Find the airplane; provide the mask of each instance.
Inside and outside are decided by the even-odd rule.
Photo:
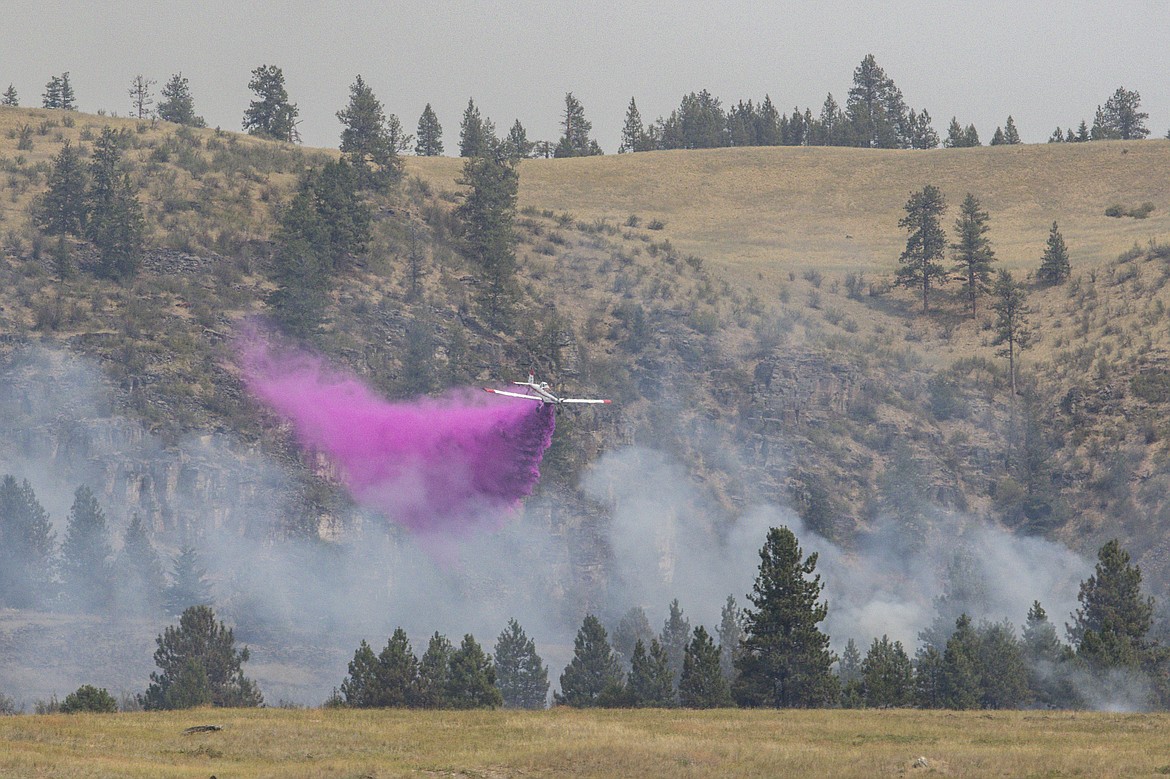
[[[552,393],[547,382],[536,383],[534,373],[530,372],[527,381],[519,381],[511,382],[515,385],[526,387],[525,393],[513,392],[485,387],[484,390],[489,393],[510,397],[536,401],[542,405],[551,404],[560,407],[566,404],[611,404],[611,399],[562,398]]]

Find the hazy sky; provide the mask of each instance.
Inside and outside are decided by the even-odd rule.
[[[815,114],[830,91],[843,106],[854,67],[870,52],[901,89],[910,108],[928,109],[940,134],[952,115],[976,125],[985,143],[1011,113],[1025,142],[1045,141],[1053,128],[1087,120],[1119,85],[1140,91],[1154,138],[1170,129],[1170,2],[949,2],[942,0],[903,2],[622,2],[383,0],[252,2],[241,0],[68,2],[4,0],[0,14],[0,89],[14,83],[23,105],[38,105],[48,77],[69,70],[81,110],[129,112],[129,82],[140,73],[161,83],[179,70],[189,79],[198,110],[212,126],[238,130],[251,95],[247,86],[251,70],[262,63],[282,67],[291,101],[298,103],[306,145],[337,146],[340,126],[334,115],[348,101],[348,86],[359,72],[411,133],[425,104],[431,102],[443,126],[447,153],[458,152],[458,122],[470,96],[503,133],[519,117],[531,139],[556,140],[565,91],[579,97],[606,153],[615,153],[629,97],[634,96],[646,121],[671,112],[684,93],[707,88],[727,104],[768,94],[780,108],[811,107]]]

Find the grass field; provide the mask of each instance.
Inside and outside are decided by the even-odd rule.
[[[23,716],[0,718],[0,775],[16,777],[226,777],[567,776],[615,777],[774,776],[860,777],[883,776],[1050,776],[1122,777],[1170,775],[1170,715],[1045,712],[809,711],[581,711],[560,708],[542,712],[479,711],[457,712],[310,710],[201,710],[155,714]],[[184,735],[186,727],[219,724],[222,731]]]

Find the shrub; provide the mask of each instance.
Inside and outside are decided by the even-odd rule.
[[[647,229],[654,230],[661,230],[665,228],[665,222],[656,218],[651,220],[647,224]]]
[[[98,713],[114,713],[118,711],[118,703],[105,688],[97,688],[91,685],[84,685],[68,695],[60,706],[60,711],[66,714],[87,712]]]

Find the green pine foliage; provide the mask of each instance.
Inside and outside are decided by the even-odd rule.
[[[419,678],[419,664],[404,630],[399,627],[394,632],[381,652],[377,656],[363,639],[348,667],[348,674],[340,689],[341,698],[345,705],[356,708],[402,708],[415,705],[417,701]]]
[[[862,679],[862,657],[854,639],[849,638],[839,660],[837,673],[839,686],[841,691],[841,708],[861,708],[865,703]]]
[[[866,707],[877,708],[905,707],[912,705],[914,694],[914,680],[912,664],[900,641],[891,642],[884,634],[880,640],[875,638],[859,668],[863,700]]]
[[[1074,708],[1081,705],[1070,677],[1071,650],[1060,641],[1056,630],[1039,601],[1035,601],[1029,611],[1023,632],[1021,652],[1027,669],[1031,705],[1041,708]]]
[[[450,654],[450,673],[447,683],[445,701],[447,706],[457,709],[494,708],[504,705],[500,689],[496,685],[496,671],[491,656],[487,654],[471,634],[466,634],[460,646]]]
[[[1004,145],[1007,143],[1005,134],[1003,129],[997,126],[995,131],[989,143],[992,146]]]
[[[127,140],[123,134],[106,127],[95,143],[89,170],[90,185],[87,195],[87,220],[85,226],[86,237],[93,242],[99,253],[98,274],[103,277],[123,281],[132,278],[138,270],[144,240],[145,226],[142,207],[137,197],[137,187],[133,182],[123,160],[123,151]]]
[[[650,648],[648,654],[643,640],[639,638],[636,642],[631,654],[631,669],[627,677],[626,694],[629,704],[636,707],[668,708],[676,705],[672,675],[670,671],[667,654],[657,639],[651,639]]]
[[[629,609],[621,618],[611,632],[611,643],[614,650],[621,660],[624,668],[628,672],[631,664],[634,648],[639,640],[646,644],[656,637],[643,608],[638,605]]]
[[[1046,285],[1054,285],[1062,283],[1067,280],[1071,272],[1071,267],[1067,247],[1057,224],[1054,220],[1051,229],[1036,277],[1039,282]]]
[[[547,668],[537,653],[534,640],[529,638],[516,620],[510,619],[506,629],[498,637],[494,652],[496,684],[502,697],[502,705],[507,708],[541,709],[545,707],[549,686]]]
[[[211,606],[202,605],[189,607],[181,615],[178,626],[168,626],[156,640],[158,647],[153,657],[160,671],[150,674],[151,683],[139,701],[147,710],[180,709],[203,705],[221,707],[251,707],[263,705],[263,697],[254,682],[243,674],[242,665],[251,658],[248,648],[236,649],[233,631],[222,622],[217,622]]]
[[[10,83],[8,87],[0,98],[0,106],[11,107],[19,107],[19,99],[18,94],[14,86]]]
[[[763,707],[816,707],[829,705],[837,699],[838,691],[831,669],[835,659],[829,648],[829,637],[817,627],[828,615],[828,605],[820,600],[823,585],[816,571],[817,553],[804,558],[795,535],[787,528],[771,528],[760,552],[760,565],[753,589],[748,597],[753,607],[745,609],[745,636],[736,665],[739,674],[733,691],[740,706]]]
[[[942,657],[940,672],[940,694],[942,707],[952,709],[971,709],[978,708],[980,704],[982,682],[978,660],[979,640],[968,614],[962,614],[956,622],[955,631],[947,642]]]
[[[562,118],[562,125],[563,133],[554,152],[555,157],[571,157],[591,156],[603,154],[600,147],[590,136],[592,125],[585,117],[584,109],[580,101],[570,92],[565,95],[565,108]]]
[[[527,132],[518,118],[503,141],[504,152],[510,159],[518,160],[530,157],[536,144],[528,140]]]
[[[730,707],[732,703],[729,685],[720,667],[720,652],[703,625],[695,628],[693,637],[685,651],[679,685],[679,704],[684,707],[701,709]]]
[[[855,70],[853,76],[853,85],[850,89],[845,111],[854,145],[871,148],[910,148],[909,119],[901,91],[878,64],[872,54],[868,54]]]
[[[343,126],[339,151],[346,155],[354,172],[363,185],[379,191],[384,191],[401,179],[402,163],[398,153],[402,135],[400,123],[393,134],[381,103],[359,74],[350,88],[350,101],[346,108],[336,113]]]
[[[105,515],[89,487],[83,485],[76,490],[61,550],[61,571],[67,599],[83,610],[89,612],[103,611],[110,605],[113,593],[113,584],[111,562],[112,554]]]
[[[99,688],[87,684],[80,687],[75,691],[67,695],[60,705],[60,711],[65,714],[84,713],[116,713],[118,709],[117,700],[104,688]]]
[[[79,151],[66,139],[54,161],[48,177],[48,189],[36,204],[33,217],[35,223],[49,235],[71,235],[80,237],[84,234],[89,204],[87,196],[88,176]]]
[[[162,611],[166,581],[159,557],[151,544],[141,517],[136,513],[125,530],[122,547],[114,561],[115,601],[120,611],[148,615],[158,614]]]
[[[26,479],[18,483],[14,476],[6,474],[0,482],[0,603],[13,608],[26,608],[38,606],[50,600],[54,571],[54,556],[56,548],[56,537],[48,514],[39,502],[31,485]]]
[[[1106,102],[1103,108],[1098,109],[1099,131],[1093,139],[1114,139],[1129,140],[1146,138],[1150,132],[1146,123],[1149,117],[1148,113],[1140,111],[1141,99],[1137,91],[1119,87]]]
[[[743,612],[738,606],[733,595],[728,595],[727,599],[722,608],[720,624],[717,630],[720,649],[720,666],[723,674],[729,684],[733,682],[735,678],[734,660],[738,653],[744,637],[743,624]]]
[[[997,352],[1000,356],[1007,356],[1009,360],[1009,370],[1013,398],[1017,393],[1017,354],[1031,345],[1032,335],[1029,325],[1029,311],[1027,303],[1027,291],[1022,282],[1015,281],[1010,272],[1001,269],[998,273],[992,292],[993,300],[991,306],[996,314],[992,344],[1001,347]]]
[[[631,97],[622,131],[618,153],[628,153],[648,150],[648,135],[634,98]],[[751,145],[746,142],[739,145]]]
[[[443,635],[436,631],[429,640],[427,648],[421,658],[419,665],[418,687],[415,699],[418,706],[422,708],[444,708],[446,704],[446,696],[450,675],[450,662],[454,649],[450,641]]]
[[[466,158],[473,158],[483,156],[489,152],[491,143],[494,139],[494,129],[490,121],[483,118],[473,99],[470,99],[463,115],[460,127],[460,156]]]
[[[457,211],[463,226],[462,252],[476,268],[479,281],[477,288],[477,303],[481,314],[490,326],[498,330],[505,330],[511,325],[518,292],[516,282],[516,237],[514,224],[519,181],[519,174],[514,161],[505,155],[499,143],[492,141],[490,150],[481,156],[468,156],[459,183],[470,188]]]
[[[578,707],[593,707],[606,705],[621,696],[623,685],[620,663],[609,644],[607,633],[596,616],[587,614],[575,638],[574,645],[574,656],[560,677],[560,690],[554,694],[555,703]]]
[[[442,127],[431,105],[427,103],[419,119],[415,135],[416,139],[415,153],[419,156],[442,156],[444,149],[442,138]]]
[[[914,703],[921,708],[940,708],[944,706],[943,691],[943,654],[935,644],[926,644],[919,647],[914,663]]]
[[[249,134],[280,141],[291,142],[299,142],[300,138],[297,128],[299,111],[296,104],[289,102],[282,71],[278,66],[261,65],[252,71],[252,75],[248,87],[256,96],[244,114],[243,129]]]
[[[1070,640],[1075,647],[1078,659],[1095,672],[1113,668],[1138,669],[1153,645],[1147,636],[1153,623],[1154,599],[1143,594],[1141,569],[1130,563],[1130,555],[1114,538],[1100,548],[1094,573],[1081,583],[1078,598],[1080,605],[1068,630]]]
[[[188,80],[180,72],[173,75],[161,89],[162,98],[159,102],[156,109],[159,119],[191,127],[204,127],[206,124],[203,118],[195,113],[193,96],[191,92]]]
[[[983,624],[978,631],[979,645],[977,657],[981,675],[981,706],[986,709],[1019,709],[1029,700],[1028,671],[1022,648],[1009,622]]]
[[[1009,114],[1004,127],[1004,142],[1009,145],[1017,145],[1022,143],[1016,126],[1013,117]]]
[[[213,604],[212,588],[206,577],[206,570],[200,562],[198,554],[192,546],[184,546],[173,559],[171,579],[163,594],[164,608],[167,614],[174,616],[183,614],[192,607],[200,605],[209,606]]]
[[[954,271],[958,279],[963,282],[972,318],[976,316],[978,298],[990,289],[991,267],[996,258],[986,235],[989,231],[989,214],[982,207],[980,202],[972,193],[968,193],[960,207],[960,214],[955,224],[956,241],[950,246],[955,264]]]
[[[672,687],[677,691],[683,667],[685,652],[690,640],[691,632],[690,622],[684,616],[678,600],[674,599],[669,605],[668,614],[659,637],[660,643],[667,655],[672,678]]]
[[[927,185],[920,191],[912,193],[904,207],[906,214],[898,224],[909,232],[906,247],[899,258],[900,265],[896,274],[896,284],[911,289],[921,289],[924,313],[929,310],[929,293],[934,286],[945,283],[947,275],[941,262],[947,245],[945,232],[941,225],[941,218],[947,205],[940,190],[932,185]]]

